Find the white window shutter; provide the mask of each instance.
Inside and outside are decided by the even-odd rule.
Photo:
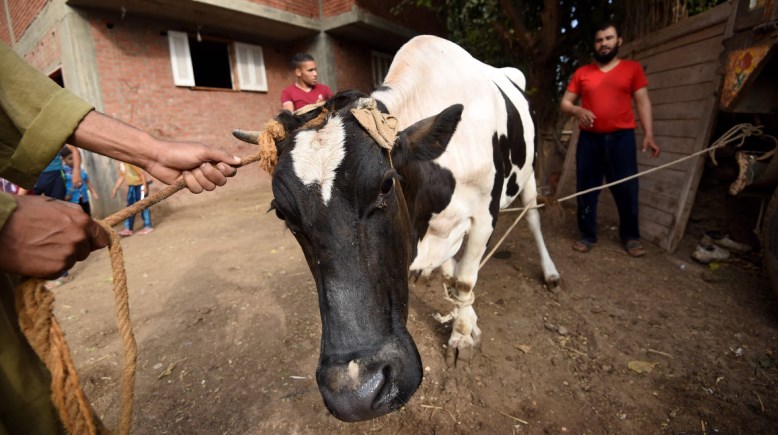
[[[187,33],[169,30],[168,35],[172,70],[175,84],[177,86],[191,87],[195,85],[194,75],[189,46]]]
[[[238,74],[239,87],[241,90],[258,91],[266,92],[268,89],[262,47],[260,46],[236,42],[234,44],[235,49]]]

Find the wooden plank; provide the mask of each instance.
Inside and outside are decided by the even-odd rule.
[[[661,53],[661,52],[684,47],[703,40],[715,38],[721,39],[726,29],[726,19],[707,27],[703,28],[696,32],[689,34],[677,39],[668,41],[661,45],[647,48],[644,50],[633,50],[633,59],[638,60]]]
[[[678,199],[676,196],[670,196],[648,191],[641,191],[639,198],[641,204],[645,203],[650,204],[659,209],[672,212],[677,209]]]
[[[637,40],[624,45],[628,50],[641,51],[664,44],[688,34],[697,32],[707,27],[716,25],[720,22],[728,19],[733,8],[733,4],[725,3],[705,12],[681,21]]]
[[[691,138],[698,137],[700,122],[696,120],[659,120],[653,122],[655,131],[661,131],[663,136],[678,137],[687,137]]]
[[[662,177],[651,177],[655,174],[649,174],[640,178],[641,191],[648,191],[668,196],[678,195],[683,185],[684,179],[679,181],[671,182],[661,178]]]
[[[688,175],[685,171],[674,170],[671,168],[664,168],[664,169],[643,175],[640,178],[640,183],[652,184],[656,186],[655,192],[663,194],[673,195],[673,192],[678,190],[678,189]],[[638,168],[642,170],[646,168]]]
[[[677,154],[673,148],[669,148],[671,151],[662,151],[659,157],[655,158],[648,157],[648,154],[638,153],[638,167],[641,172],[667,164],[675,162],[682,158],[687,157],[689,154]],[[684,173],[693,168],[696,158],[691,158],[671,165],[658,171],[660,173],[663,171],[674,171]],[[663,147],[663,144],[656,142],[660,147],[660,151]]]
[[[682,155],[688,155],[699,150],[696,138],[684,137],[675,137],[667,136],[661,131],[656,129],[656,127],[654,128],[655,134],[655,140],[659,146],[663,154],[670,152]],[[637,143],[642,143],[642,137]]]
[[[675,219],[672,213],[653,207],[652,204],[641,204],[639,208],[639,222],[648,222],[665,228],[667,233],[675,224]]]
[[[664,44],[638,51],[633,51],[633,59],[639,61],[644,58],[658,54],[669,50],[682,49],[686,46],[708,39],[712,39],[716,38],[721,39],[727,26],[726,20],[709,27],[706,27],[697,32],[686,35],[678,39],[672,40]]]
[[[671,120],[675,119],[694,120],[700,120],[701,114],[699,109],[701,105],[700,101],[687,101],[683,102],[671,102],[659,104],[652,104],[652,112],[654,120]]]
[[[661,52],[638,60],[643,66],[646,73],[655,73],[668,70],[711,62],[713,60],[718,61],[718,56],[724,50],[721,37],[716,37],[697,42],[686,46]]]
[[[657,89],[709,82],[713,80],[718,76],[717,71],[719,67],[718,62],[711,61],[709,62],[673,69],[647,74],[647,78],[649,82],[649,91]]]
[[[679,87],[658,89],[650,92],[650,97],[653,104],[662,104],[672,102],[681,102],[706,100],[716,92],[711,82],[706,82],[692,85],[678,86]]]
[[[647,219],[641,219],[639,222],[641,237],[651,243],[666,249],[666,242],[671,230],[664,226],[657,224]]]

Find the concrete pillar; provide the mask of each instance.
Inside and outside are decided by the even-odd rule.
[[[91,34],[91,26],[87,19],[74,9],[63,4],[63,17],[60,29],[60,38],[62,57],[62,68],[63,80],[66,88],[95,106],[96,110],[102,111],[103,107],[102,94],[99,79],[94,43]],[[82,150],[83,165],[91,177],[91,181],[98,193],[100,199],[91,203],[93,216],[97,218],[103,218],[124,207],[124,202],[121,197],[111,198],[111,190],[118,176],[116,166],[112,159],[98,154]]]
[[[326,33],[321,31],[313,38],[307,50],[314,58],[317,62],[318,78],[319,82],[328,85],[334,94],[338,91],[336,70],[337,68],[333,47],[333,39]]]

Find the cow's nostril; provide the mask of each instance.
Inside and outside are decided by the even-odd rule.
[[[399,392],[397,385],[393,378],[393,371],[391,365],[387,364],[380,370],[383,380],[383,384],[382,388],[375,397],[371,407],[376,410],[388,406],[392,406]]]

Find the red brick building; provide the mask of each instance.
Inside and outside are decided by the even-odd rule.
[[[310,52],[319,63],[319,80],[334,90],[357,89],[368,92],[381,82],[394,52],[411,37],[424,33],[442,34],[443,26],[431,12],[408,6],[397,16],[390,11],[397,2],[372,0],[7,0],[0,4],[0,38],[39,70],[92,103],[99,110],[160,137],[201,141],[243,156],[253,150],[230,136],[233,128],[258,129],[279,110],[281,90],[293,80],[288,60],[298,51]],[[121,201],[106,200],[116,177],[114,165],[102,156],[86,155],[86,168],[99,187],[101,199],[95,210],[98,217],[119,208]]]

